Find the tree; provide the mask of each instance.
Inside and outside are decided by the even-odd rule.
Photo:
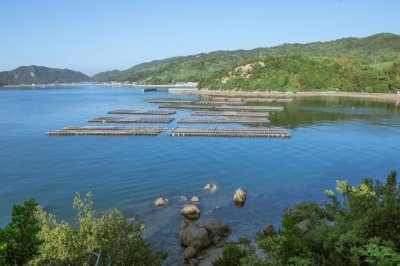
[[[38,237],[38,234],[40,230],[39,221],[35,214],[38,208],[37,203],[32,199],[25,201],[23,205],[15,205],[13,206],[11,222],[3,229],[0,229],[0,265],[23,265],[38,255],[39,249],[42,242]]]
[[[129,224],[120,211],[114,210],[107,214],[101,215],[97,214],[93,209],[92,193],[88,193],[84,199],[78,193],[74,199],[73,206],[76,212],[78,225],[77,229],[73,229],[66,221],[57,222],[56,217],[41,210],[37,213],[42,229],[38,235],[43,242],[40,248],[40,254],[32,263],[36,265],[48,264],[53,265],[95,265],[97,258],[99,257],[99,265],[161,265],[167,255],[165,252],[154,252],[149,244],[142,239],[142,234],[145,226],[141,223],[135,225]]]
[[[387,177],[384,184],[376,180],[364,179],[360,185],[351,186],[345,181],[337,181],[336,189],[341,198],[337,197],[332,190],[327,190],[328,202],[320,204],[314,203],[303,203],[296,206],[283,215],[281,224],[282,228],[276,235],[267,235],[262,232],[257,235],[257,245],[265,251],[266,258],[262,260],[247,255],[240,259],[240,265],[382,265],[400,265],[400,259],[400,203],[400,185],[397,181],[396,172],[392,171]],[[224,252],[224,256],[232,256],[232,252]],[[229,257],[219,260],[222,261],[229,261]]]

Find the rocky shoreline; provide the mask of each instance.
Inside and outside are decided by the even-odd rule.
[[[290,92],[268,91],[263,92],[261,91],[249,91],[227,90],[219,90],[199,89],[197,90],[181,90],[175,93],[190,94],[194,94],[202,96],[232,96],[255,97],[349,97],[365,99],[378,99],[388,101],[400,101],[400,95],[395,93],[391,94],[387,93],[373,93],[351,92],[338,92],[334,91],[318,92]]]

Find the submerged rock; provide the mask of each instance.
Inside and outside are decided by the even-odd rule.
[[[200,217],[200,211],[198,207],[194,205],[185,205],[181,211],[181,214],[185,217],[191,219],[196,219]]]
[[[217,189],[217,185],[212,183],[208,183],[210,184],[206,184],[206,187],[205,185],[204,190],[210,191],[211,192],[215,192]]]
[[[235,193],[233,197],[233,200],[237,207],[243,207],[245,203],[246,199],[246,193],[240,188],[238,188]]]
[[[162,207],[166,205],[167,205],[168,201],[168,199],[162,198],[160,197],[156,199],[154,203],[155,206],[158,207]]]
[[[187,202],[187,197],[185,196],[176,196],[175,198],[177,202],[181,203],[186,202]]]

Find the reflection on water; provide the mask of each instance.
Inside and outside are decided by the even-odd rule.
[[[103,213],[113,208],[122,209],[127,217],[133,221],[144,220],[146,225],[146,238],[158,247],[166,249],[171,253],[170,262],[178,260],[181,252],[178,239],[179,225],[182,219],[179,212],[184,204],[180,196],[201,198],[199,206],[203,218],[217,218],[229,224],[233,229],[233,238],[243,235],[251,236],[269,223],[277,224],[284,209],[304,200],[324,200],[324,190],[335,186],[335,179],[347,179],[351,183],[357,183],[364,177],[384,178],[389,171],[395,169],[400,170],[400,156],[396,147],[400,147],[400,108],[396,103],[320,97],[296,98],[293,102],[276,104],[285,106],[285,112],[270,114],[271,125],[287,127],[292,135],[292,139],[214,138],[173,138],[163,135],[156,137],[47,137],[45,132],[66,126],[85,125],[88,119],[106,115],[108,111],[116,109],[155,109],[158,105],[147,103],[150,98],[174,98],[197,99],[196,96],[173,95],[165,92],[142,93],[139,89],[102,87],[63,87],[56,89],[22,90],[4,89],[0,90],[0,210],[0,225],[8,223],[12,204],[34,196],[42,206],[61,217],[73,223],[72,199],[77,192],[93,191],[96,209]],[[233,194],[238,187],[244,188],[247,195],[246,205],[239,209],[232,202]],[[158,197],[170,198],[170,204],[164,208],[154,208],[153,201]],[[217,193],[208,193],[202,189],[208,183],[215,183],[219,187]],[[175,118],[190,117],[190,110],[179,110]],[[170,129],[177,126],[176,120],[166,126]]]

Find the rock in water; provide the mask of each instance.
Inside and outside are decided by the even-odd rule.
[[[204,186],[204,190],[210,191],[211,192],[215,192],[217,189],[217,185],[212,183],[208,184],[206,184],[205,188]]]
[[[193,196],[191,200],[193,204],[194,203],[198,203],[199,202],[199,198],[195,196]]]
[[[166,199],[159,197],[159,199],[158,197],[154,203],[155,206],[157,207],[161,207],[165,206],[168,202],[168,199]]]
[[[191,219],[196,219],[200,217],[200,211],[198,207],[194,205],[187,205],[181,210],[181,214],[185,217]]]
[[[234,203],[239,207],[243,207],[245,203],[246,199],[246,193],[240,188],[238,188],[235,193],[233,199]]]

